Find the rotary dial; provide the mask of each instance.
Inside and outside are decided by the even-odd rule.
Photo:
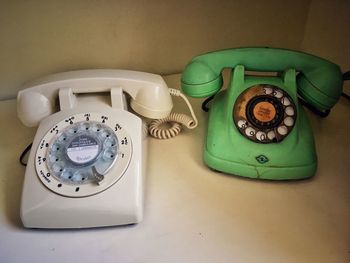
[[[115,123],[111,118],[105,115],[91,113],[73,115],[59,122],[47,132],[41,141],[36,154],[35,166],[39,178],[46,187],[55,192],[64,196],[81,197],[96,194],[106,189],[115,183],[124,173],[130,161],[131,155],[131,139],[127,133],[119,123]]]
[[[296,121],[296,108],[289,95],[283,90],[277,87],[277,86],[261,84],[261,85],[252,86],[239,95],[235,103],[233,111],[233,118],[236,125],[242,135],[251,140],[262,143],[269,143],[282,141],[291,131]]]

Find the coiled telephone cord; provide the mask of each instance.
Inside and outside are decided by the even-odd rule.
[[[151,136],[158,139],[169,139],[178,135],[181,131],[183,126],[187,127],[189,129],[193,129],[197,127],[198,123],[197,119],[190,103],[186,97],[178,90],[174,89],[169,89],[170,94],[173,96],[181,97],[186,103],[191,113],[192,118],[184,114],[178,113],[172,113],[167,117],[162,119],[154,120],[151,122],[148,129]],[[171,127],[165,127],[163,126],[170,126]]]

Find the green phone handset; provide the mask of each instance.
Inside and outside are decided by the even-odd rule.
[[[213,169],[227,173],[253,178],[279,180],[308,178],[315,174],[317,166],[317,158],[312,131],[305,114],[298,100],[298,95],[304,100],[318,110],[322,111],[330,109],[338,100],[341,95],[343,81],[341,72],[338,66],[328,61],[309,54],[284,49],[262,48],[238,48],[208,53],[194,58],[186,67],[182,75],[181,83],[184,93],[192,97],[199,98],[215,95],[209,111],[208,129],[204,154],[204,162]],[[227,89],[220,92],[223,82],[221,72],[225,68],[232,68],[231,80]],[[275,72],[282,73],[275,76],[247,76],[244,70],[255,71]]]

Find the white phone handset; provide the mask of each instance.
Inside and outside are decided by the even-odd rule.
[[[111,99],[114,100],[113,88],[119,88],[131,96],[131,101],[130,105],[134,111],[143,116],[153,119],[159,119],[168,116],[173,106],[171,98],[166,84],[162,78],[158,75],[141,72],[122,70],[82,70],[62,73],[51,75],[36,82],[30,84],[28,88],[19,92],[17,97],[18,103],[18,116],[25,125],[30,127],[37,126],[42,119],[54,113],[57,109],[56,100],[59,95],[60,110],[74,106],[74,94],[102,92],[111,92]]]

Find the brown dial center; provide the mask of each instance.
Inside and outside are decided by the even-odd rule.
[[[269,102],[265,101],[263,101],[258,103],[254,106],[253,113],[254,117],[259,121],[264,122],[268,122],[274,119],[276,115],[276,110],[273,104]]]

